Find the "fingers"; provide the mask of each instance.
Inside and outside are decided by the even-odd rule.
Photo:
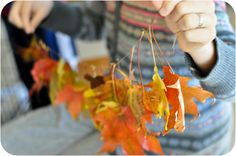
[[[174,32],[185,31],[195,29],[199,27],[200,17],[202,21],[201,29],[202,28],[204,28],[214,26],[216,25],[216,16],[213,14],[199,14],[193,13],[191,14],[187,14],[185,15],[177,21],[177,26],[175,31],[174,29]]]
[[[8,19],[10,23],[11,23],[17,27],[19,28],[23,28],[23,24],[20,17],[20,12],[22,4],[22,2],[18,1],[17,1],[13,3],[11,10],[9,14],[9,15]]]
[[[177,38],[179,42],[179,45],[182,50],[186,52],[190,52],[196,50],[194,49],[197,44],[199,47],[199,44],[204,45],[208,43],[213,40],[216,36],[216,32],[215,29],[209,28],[201,28],[199,29],[195,29],[187,31],[177,33]],[[194,44],[195,46],[193,46]],[[204,35],[205,34],[207,35]]]
[[[162,16],[166,16],[170,14],[174,9],[175,7],[181,0],[167,0],[165,1],[164,1],[161,7],[160,11],[159,11]]]
[[[9,20],[11,23],[19,28],[24,29],[26,33],[33,33],[42,20],[49,14],[53,6],[53,2],[51,1],[17,1],[15,2],[14,2],[10,11],[9,18]]]
[[[25,3],[23,6],[21,13],[21,16],[23,24],[24,29],[26,33],[30,33],[31,28],[30,24],[30,20],[32,11],[32,7],[31,3]]]
[[[162,7],[163,1],[164,0],[152,0],[152,2],[156,9],[158,10]]]
[[[168,16],[168,18],[172,20],[173,22],[177,22],[182,16],[186,14],[197,13],[210,13],[214,12],[215,8],[214,3],[213,3],[210,1],[181,1],[176,5],[174,9]]]
[[[38,27],[38,26],[42,21],[45,17],[44,10],[37,10],[34,14],[31,20],[30,24],[30,28],[29,32],[31,33],[35,31],[36,27]]]
[[[162,5],[161,9],[159,10],[161,15],[165,17],[165,21],[168,27],[172,32],[176,34],[180,49],[185,52],[192,54],[198,51],[205,52],[207,51],[202,50],[202,47],[207,47],[204,45],[209,45],[213,41],[216,36],[216,21],[217,21],[215,13],[215,4],[213,0],[206,0],[202,1],[196,0],[185,0],[177,1],[174,0],[170,1],[165,1]],[[209,50],[211,48],[205,48],[207,49],[212,52],[214,49]]]

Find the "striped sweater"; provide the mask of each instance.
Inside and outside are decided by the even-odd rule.
[[[120,63],[120,67],[124,70],[128,70],[129,58],[125,58],[129,52],[132,46],[136,44],[142,30],[147,28],[151,25],[153,25],[154,32],[162,50],[158,64],[160,66],[164,64],[164,56],[172,66],[175,72],[181,75],[193,77],[191,84],[195,85],[200,83],[202,87],[214,93],[217,99],[213,105],[211,98],[204,104],[198,103],[198,107],[200,112],[200,116],[196,121],[191,121],[191,117],[187,116],[187,124],[185,132],[180,134],[172,131],[167,136],[159,138],[166,154],[222,154],[229,150],[229,148],[232,112],[231,103],[226,100],[235,96],[235,51],[234,47],[235,43],[235,35],[232,28],[229,23],[227,15],[225,11],[225,4],[220,1],[215,1],[216,7],[215,11],[217,16],[217,36],[214,41],[217,54],[217,62],[213,68],[207,76],[202,77],[190,56],[186,54],[179,49],[178,44],[176,44],[173,52],[173,43],[175,39],[175,35],[168,29],[163,19],[150,2],[140,2],[127,1],[121,2],[109,1],[105,2],[88,2],[87,8],[64,5],[56,2],[52,11],[42,24],[42,26],[55,30],[64,32],[74,36],[87,36],[87,38],[92,38],[103,35],[96,35],[102,33],[103,27],[105,30],[105,35],[107,39],[107,45],[111,53],[111,57],[115,60],[124,59]],[[151,49],[148,41],[144,39],[140,47],[141,52],[141,62],[142,74],[145,82],[149,81],[153,73],[153,63],[151,55]],[[146,126],[155,131],[160,131],[163,126],[163,122],[153,118],[154,124]],[[137,71],[137,57],[135,54],[134,59],[134,67],[136,73]],[[159,74],[163,76],[161,69]]]

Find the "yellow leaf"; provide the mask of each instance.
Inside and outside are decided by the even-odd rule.
[[[57,67],[58,80],[57,83],[59,84],[57,84],[59,87],[59,89],[62,85],[63,81],[63,76],[65,72],[64,70],[65,60],[64,59],[60,59],[60,60]]]
[[[83,93],[85,98],[90,98],[95,96],[95,94],[93,90],[92,89],[88,89]]]
[[[103,101],[97,108],[96,113],[99,113],[109,108],[114,108],[118,106],[118,104],[114,101]]]
[[[167,90],[164,83],[160,77],[158,73],[158,69],[157,66],[154,66],[154,74],[152,78],[153,80],[157,86],[160,86],[160,90],[161,89],[165,91]]]
[[[57,74],[54,73],[51,78],[50,80],[49,87],[49,95],[51,103],[54,104],[55,99],[56,95],[59,90],[57,81],[58,79]]]
[[[159,117],[159,118],[164,115],[164,111],[167,114],[169,114],[169,110],[168,101],[166,96],[165,91],[167,91],[166,87],[164,83],[160,77],[158,73],[158,69],[157,66],[154,66],[154,74],[152,80],[153,78],[153,89],[157,91],[158,93],[157,97],[158,96],[159,96],[158,99],[159,99],[159,103],[158,108],[156,108],[158,111],[157,117]],[[154,112],[156,112],[155,110]]]

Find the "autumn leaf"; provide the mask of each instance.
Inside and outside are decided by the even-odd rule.
[[[142,100],[141,102],[141,92],[140,92],[138,87],[136,86],[132,86],[134,87],[130,87],[127,92],[127,103],[130,108],[131,108],[132,112],[134,115],[138,123],[142,122],[141,121],[141,118],[144,112],[143,108],[141,104]]]
[[[204,90],[199,86],[189,86],[188,83],[191,79],[187,77],[182,77],[181,75],[180,79],[181,89],[183,94],[185,106],[185,113],[190,114],[196,117],[199,114],[197,105],[194,101],[194,98],[202,103],[203,103],[209,98],[214,98],[214,96],[211,92]]]
[[[173,88],[167,88],[167,90],[166,95],[170,104],[169,117],[164,118],[166,121],[166,123],[163,131],[162,134],[165,135],[172,129],[174,128],[177,118],[176,113],[178,112],[179,104],[178,94],[179,94],[178,90]]]
[[[164,68],[163,66],[164,78],[163,80],[167,88],[166,94],[168,99],[169,104],[171,108],[170,109],[170,113],[167,115],[165,129],[164,127],[163,135],[167,134],[170,129],[175,128],[176,131],[179,132],[183,132],[185,128],[185,119],[184,114],[185,112],[184,107],[184,103],[183,96],[180,84],[179,76],[178,75],[171,72],[169,66],[165,66]]]
[[[158,154],[163,155],[164,153],[162,149],[161,145],[157,137],[150,135],[148,135],[144,137],[143,143],[143,147],[145,150],[155,152],[153,153]]]
[[[89,81],[90,83],[90,85],[92,89],[97,87],[105,83],[104,77],[103,76],[99,76],[93,77],[87,74],[85,75],[85,79]]]
[[[151,111],[155,114],[160,118],[161,117],[165,115],[163,114],[168,114],[169,112],[169,106],[167,98],[165,93],[166,91],[166,87],[164,83],[160,77],[158,73],[158,69],[157,66],[154,66],[154,74],[152,78],[153,81],[147,84],[146,87],[151,88],[151,92],[150,90],[148,93],[151,99],[150,107]]]
[[[62,59],[61,58],[59,62],[57,62],[56,70],[54,70],[49,83],[49,92],[50,98],[52,103],[54,103],[56,96],[56,94],[66,86],[73,86],[73,89],[77,91],[84,91],[83,93],[83,95],[84,93],[87,97],[89,93],[91,95],[89,92],[88,85],[86,85],[85,81],[82,80],[77,77],[77,73],[71,69],[68,63],[67,63]],[[85,91],[83,90],[87,90]]]
[[[121,103],[128,105],[131,109],[138,123],[142,122],[141,121],[141,118],[144,110],[142,104],[142,92],[139,90],[144,88],[142,85],[138,84],[132,84],[132,80],[134,80],[134,77],[132,73],[132,66],[130,66],[129,77],[125,74],[122,70],[118,69],[117,70],[121,75],[123,79],[123,81],[119,81],[119,83],[115,83],[117,97]],[[121,96],[120,94],[123,92],[123,93]]]
[[[119,144],[117,136],[120,132],[116,130],[117,122],[116,124],[117,120],[116,119],[118,115],[119,111],[118,109],[107,109],[100,112],[95,114],[95,115],[93,118],[96,123],[99,126],[97,126],[101,132],[101,137],[104,142],[104,143],[99,153],[101,154],[107,152],[113,152]],[[114,129],[116,129],[115,131],[118,133],[114,133]]]
[[[137,128],[136,121],[135,117],[132,115],[132,111],[127,107],[124,107],[120,113],[119,109],[107,109],[99,113],[94,117],[95,121],[99,122],[102,126],[100,130],[104,143],[102,152],[108,152],[103,150],[105,149],[107,150],[115,149],[119,144],[123,150],[128,154],[144,154],[144,152],[138,136],[139,135],[136,135]],[[108,144],[108,143],[112,143],[113,144]]]
[[[99,154],[107,153],[110,152],[110,153],[115,151],[118,145],[119,145],[117,141],[116,140],[108,139],[110,140],[106,140],[103,144],[101,148],[98,153]]]
[[[197,117],[198,113],[197,105],[194,101],[194,97],[195,98],[201,102],[205,102],[206,99],[214,97],[212,93],[209,92],[202,89],[201,87],[197,86],[188,86],[188,82],[190,78],[180,76],[176,74],[170,72],[170,68],[169,66],[167,67],[163,67],[164,75],[165,75],[164,80],[163,80],[167,87],[167,91],[166,93],[169,103],[171,107],[169,120],[167,124],[167,128],[164,129],[163,135],[167,134],[167,133],[170,129],[175,128],[178,132],[182,132],[184,129],[184,113],[189,114],[191,114]],[[175,83],[174,85],[172,84]],[[176,115],[177,112],[177,117]]]
[[[179,78],[180,82],[181,90],[183,95],[184,101],[185,112],[186,114],[190,114],[196,116],[199,114],[198,110],[197,105],[194,100],[195,97],[198,101],[204,103],[207,98],[214,98],[214,96],[212,93],[202,89],[200,86],[189,86],[188,83],[191,79],[191,78],[181,76],[177,75],[179,76],[176,75],[176,78],[172,79],[169,77],[171,77],[170,68],[168,67],[163,67],[163,70],[166,76],[166,79],[163,80],[167,83],[165,84],[168,85],[176,81],[177,77]]]
[[[116,102],[112,101],[103,101],[103,102],[99,104],[96,110],[96,113],[99,113],[105,110],[110,108],[114,108],[118,107],[118,104]]]
[[[35,91],[39,91],[43,85],[49,85],[49,82],[52,76],[53,72],[55,72],[56,66],[57,66],[57,62],[49,58],[45,58],[41,59],[36,62],[35,63],[32,70],[31,69],[31,74],[33,78],[34,82],[34,84],[30,92],[33,93]]]
[[[33,36],[29,46],[25,48],[21,47],[18,47],[17,49],[20,55],[25,62],[34,61],[47,57],[48,57],[49,48],[40,40],[35,36]]]
[[[84,98],[83,96],[83,92],[79,90],[79,91],[72,87],[73,86],[67,85],[62,89],[62,90],[57,93],[55,100],[55,104],[60,104],[65,103],[65,106],[66,104],[68,110],[73,118],[76,119],[81,111],[82,106]]]
[[[51,79],[49,85],[49,95],[51,103],[54,103],[55,101],[56,96],[59,90],[62,89],[58,86],[58,82],[57,79],[58,81],[58,76],[56,72],[52,74]]]

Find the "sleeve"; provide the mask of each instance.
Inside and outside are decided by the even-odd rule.
[[[230,24],[228,16],[225,9],[225,3],[224,3],[220,1],[215,1],[215,10],[217,18],[217,23],[216,27],[217,33],[216,37],[214,41],[217,57],[216,63],[209,73],[205,76],[202,76],[195,64],[190,55],[186,54],[185,57],[186,62],[190,68],[191,73],[192,72],[193,76],[200,80],[200,83],[203,88],[210,91],[215,94],[216,98],[221,99],[228,99],[232,100],[234,98],[235,94],[235,34],[231,25]]]
[[[67,34],[73,37],[78,37],[84,39],[97,39],[101,37],[103,25],[103,17],[105,9],[104,10],[105,6],[104,2],[82,2],[78,3],[72,2],[63,2],[65,3],[55,1],[51,12],[47,18],[42,22],[40,26],[41,26],[54,31],[59,31]]]

